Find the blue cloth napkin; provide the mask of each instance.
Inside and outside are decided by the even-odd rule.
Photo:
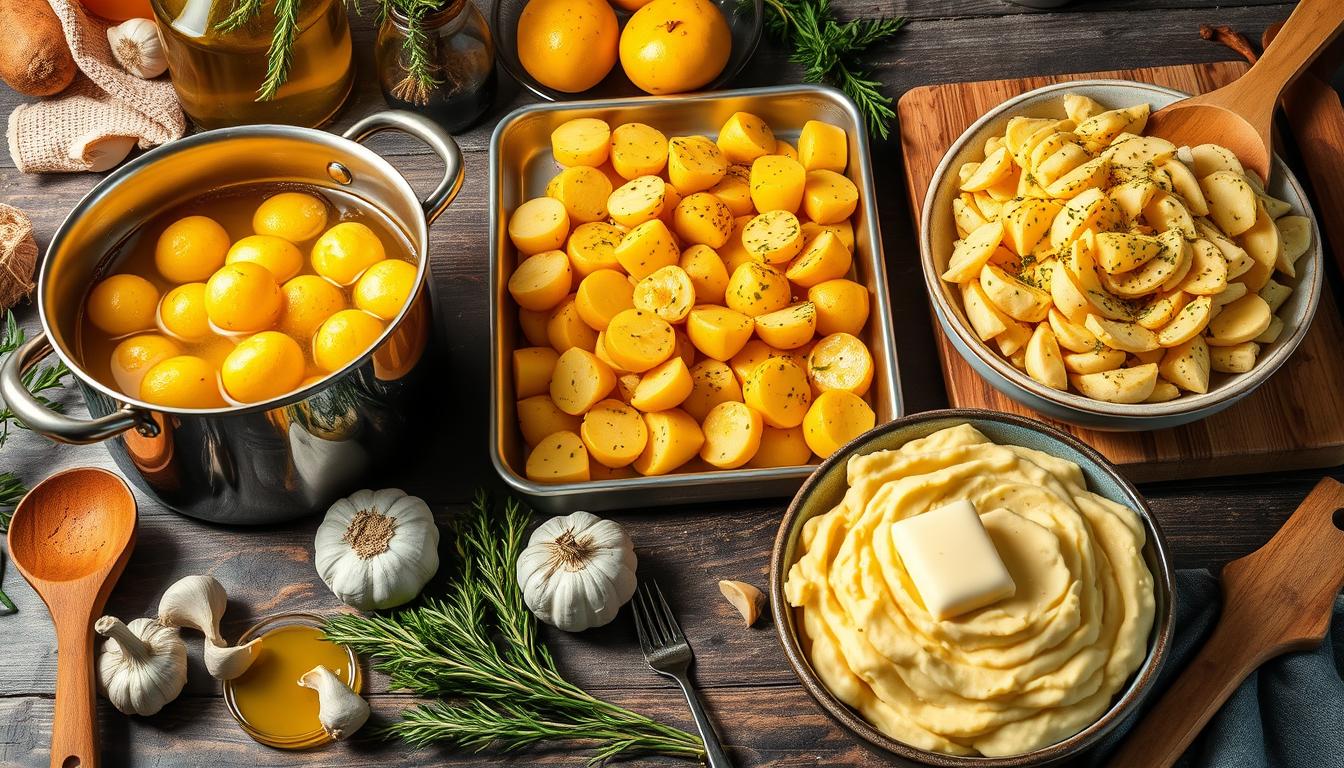
[[[1344,768],[1344,612],[1344,596],[1337,597],[1331,627],[1326,640],[1315,651],[1292,653],[1268,661],[1236,690],[1177,764],[1178,768]],[[1184,669],[1216,624],[1220,607],[1220,592],[1217,579],[1206,570],[1181,570],[1175,576],[1177,596],[1173,646],[1150,703],[1155,703],[1163,690]],[[1092,766],[1102,766],[1137,718],[1111,734],[1086,762]]]

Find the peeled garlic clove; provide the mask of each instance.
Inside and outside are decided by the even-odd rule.
[[[352,690],[324,665],[318,665],[298,679],[298,685],[315,690],[319,701],[319,721],[326,732],[335,740],[343,740],[363,726],[369,717],[370,709],[366,701]]]
[[[227,603],[227,594],[217,580],[207,575],[191,575],[181,579],[168,588],[160,600],[158,621],[168,627],[189,627],[201,632],[209,642],[219,646],[225,645],[219,631],[219,624]]]
[[[204,660],[207,670],[212,677],[222,681],[231,680],[240,676],[250,667],[260,652],[260,638],[256,638],[248,643],[237,646],[218,645],[208,639],[204,645]]]
[[[69,149],[70,159],[86,164],[90,172],[104,172],[120,164],[137,144],[138,138],[131,136],[100,135],[94,134],[76,140]]]
[[[722,580],[717,583],[722,594],[742,616],[747,626],[752,626],[759,618],[763,601],[763,594],[754,586],[740,581]]]

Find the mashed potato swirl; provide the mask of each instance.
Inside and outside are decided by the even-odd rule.
[[[786,600],[800,611],[804,645],[819,677],[829,690],[885,733],[914,747],[951,754],[997,756],[1018,754],[1053,744],[1093,724],[1143,661],[1154,616],[1153,579],[1141,555],[1146,533],[1137,512],[1088,491],[1082,471],[1074,463],[1023,447],[995,444],[968,424],[907,443],[900,449],[853,457],[848,464],[849,489],[838,507],[805,523],[799,544],[801,555],[786,578]],[[935,620],[923,606],[898,557],[888,529],[893,522],[963,499],[973,502],[1017,586],[1015,595],[985,608],[945,620]]]

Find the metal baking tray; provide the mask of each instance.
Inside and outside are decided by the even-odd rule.
[[[548,103],[525,106],[504,117],[493,133],[490,151],[490,322],[492,338],[491,459],[504,481],[550,514],[580,509],[599,510],[792,495],[816,466],[702,471],[564,484],[535,483],[524,476],[525,447],[516,420],[510,357],[520,337],[516,306],[505,288],[517,257],[505,231],[509,214],[525,200],[542,195],[547,181],[559,170],[550,150],[550,133],[563,122],[580,117],[598,117],[614,126],[634,121],[650,124],[669,136],[695,134],[713,136],[735,111],[747,111],[762,117],[780,137],[794,144],[805,121],[816,119],[843,127],[849,137],[849,167],[845,173],[860,189],[860,204],[853,220],[855,232],[854,278],[870,290],[870,320],[863,336],[873,354],[875,371],[871,397],[879,424],[904,415],[867,135],[862,118],[851,101],[838,90],[821,86],[797,85],[715,92],[698,95]]]

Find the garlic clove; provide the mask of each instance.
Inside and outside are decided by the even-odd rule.
[[[103,172],[109,170],[122,162],[136,145],[139,140],[133,136],[102,135],[96,132],[74,141],[69,148],[69,155],[71,159],[87,165],[89,172]]]
[[[219,624],[227,603],[227,593],[217,580],[207,575],[191,575],[181,579],[168,588],[160,600],[158,619],[163,625],[176,628],[189,627],[201,632],[209,642],[219,646],[226,646],[219,632]]]
[[[760,590],[753,585],[738,581],[726,580],[719,580],[718,585],[721,593],[736,610],[741,614],[747,626],[752,626],[759,618],[764,600],[763,595]]]
[[[236,646],[221,645],[207,639],[204,645],[204,661],[207,670],[212,677],[222,681],[231,680],[243,675],[259,655],[261,638],[257,638],[245,644]]]
[[[133,18],[107,29],[107,36],[113,57],[126,71],[142,79],[152,79],[162,74],[167,68],[167,60],[157,26],[153,20],[142,18]]]
[[[319,701],[319,720],[324,730],[335,740],[343,740],[361,728],[369,718],[370,710],[368,703],[352,690],[329,669],[322,665],[318,665],[298,679],[298,685],[315,690]]]

